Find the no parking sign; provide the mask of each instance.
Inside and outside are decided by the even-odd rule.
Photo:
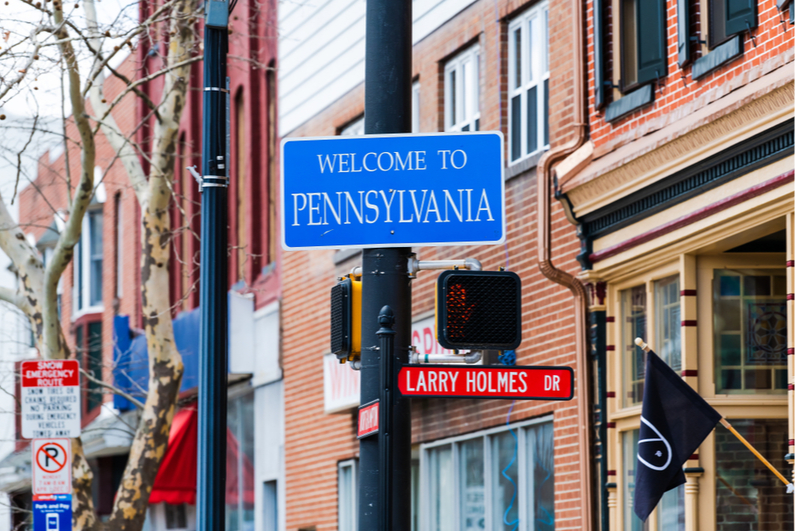
[[[69,439],[52,439],[35,439],[32,444],[33,480],[33,495],[57,494],[71,494],[71,451]]]

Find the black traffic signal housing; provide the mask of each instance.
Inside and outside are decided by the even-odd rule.
[[[441,346],[448,349],[476,349],[513,350],[521,344],[521,281],[517,273],[505,271],[489,271],[447,270],[439,275],[436,286],[436,327],[437,339]]]
[[[335,354],[342,364],[360,358],[361,326],[361,281],[349,276],[344,278],[331,289],[331,332],[330,336],[331,344],[331,352]]]

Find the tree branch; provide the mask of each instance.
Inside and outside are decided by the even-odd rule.
[[[85,370],[81,368],[79,372],[92,382],[126,399],[132,403],[138,408],[142,410],[144,409],[144,404],[131,395],[93,376]]]

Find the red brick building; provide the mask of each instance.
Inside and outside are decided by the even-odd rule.
[[[761,0],[716,1],[592,0],[587,2],[587,85],[575,91],[575,98],[587,98],[590,133],[575,152],[556,167],[558,193],[581,237],[579,277],[591,287],[591,322],[599,386],[594,399],[606,415],[596,428],[605,448],[598,481],[602,530],[667,530],[792,529],[793,499],[771,473],[724,428],[719,425],[683,466],[687,483],[667,493],[644,525],[632,511],[645,366],[643,353],[632,341],[642,336],[654,350],[787,477],[792,477],[795,436],[793,401],[795,307],[793,303],[795,233],[793,227],[793,3]]]
[[[280,250],[277,243],[276,197],[278,193],[276,155],[275,4],[240,1],[230,18],[229,62],[231,126],[229,208],[230,371],[228,459],[234,492],[227,490],[227,529],[273,529],[284,502],[281,461],[281,377],[279,349]],[[86,370],[136,396],[148,379],[141,302],[141,212],[127,174],[102,132],[96,138],[95,191],[73,262],[64,273],[59,290],[62,325],[69,345]],[[192,410],[198,371],[198,344],[200,196],[197,185],[186,166],[201,166],[201,139],[202,63],[191,65],[190,84],[180,127],[171,211],[172,243],[170,291],[176,338],[185,366],[182,389],[183,411]],[[95,506],[100,517],[110,514],[114,494],[124,469],[131,437],[123,423],[136,424],[138,415],[132,404],[84,378],[83,416],[85,452],[94,470]],[[20,192],[20,221],[46,260],[57,239],[70,188],[80,173],[80,151],[72,142],[68,154],[54,148],[40,157],[36,179]],[[129,134],[143,153],[150,152],[154,122],[149,107],[130,93],[114,108],[113,115],[121,131]],[[151,506],[148,520],[153,529],[195,529],[194,496],[182,496],[156,496],[168,502]],[[129,79],[147,77],[164,67],[165,44],[158,40],[156,27],[150,39],[143,39],[117,69]],[[155,78],[139,87],[154,101],[159,101],[163,78]],[[106,98],[111,102],[124,85],[112,75],[105,83]],[[154,5],[144,2],[139,9],[143,20],[153,12]],[[195,445],[197,436],[186,437],[172,432],[172,439]],[[73,123],[67,123],[67,137],[79,138]],[[140,158],[145,173],[149,171],[147,157]],[[185,453],[176,444],[168,453]],[[174,424],[190,429],[191,421]],[[254,417],[254,408],[268,412]],[[155,491],[164,489],[156,480]]]
[[[421,260],[477,258],[487,271],[505,267],[522,277],[523,344],[517,351],[517,365],[564,365],[574,367],[579,390],[585,370],[577,356],[574,300],[569,290],[547,279],[538,267],[537,165],[544,152],[571,141],[578,123],[572,85],[577,78],[573,3],[563,2],[483,1],[439,3],[436,7],[414,4],[414,130],[419,132],[497,130],[505,134],[507,243],[500,246],[415,248]],[[586,424],[577,396],[570,402],[528,402],[422,399],[413,401],[412,529],[533,529],[583,529],[590,505],[586,474],[592,458],[578,427]],[[358,375],[323,354],[329,353],[329,291],[336,279],[361,263],[361,254],[355,250],[285,252],[283,286],[283,345],[286,429],[287,530],[356,530],[356,404]],[[364,109],[361,65],[364,5],[334,1],[321,8],[280,6],[280,130],[283,137],[361,134]],[[415,345],[422,351],[439,348],[431,342],[435,272],[421,272],[412,283]],[[552,259],[564,272],[577,273],[578,239],[557,201],[551,212]],[[518,463],[508,468],[515,445],[509,426],[519,439]],[[336,57],[344,42],[349,52]],[[323,91],[309,90],[322,80]],[[342,16],[351,28],[342,31]],[[518,489],[512,504],[513,481]],[[505,467],[509,480],[499,474]]]

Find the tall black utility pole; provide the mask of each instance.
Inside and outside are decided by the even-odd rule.
[[[408,349],[411,339],[411,290],[407,267],[411,248],[378,248],[364,250],[362,271],[361,404],[367,404],[381,397],[381,363],[408,363]],[[407,133],[411,131],[412,21],[412,0],[367,0],[365,86],[365,134]],[[394,392],[388,403],[380,403],[381,421],[385,418],[384,409],[388,408],[390,422],[388,452],[381,453],[378,448],[384,441],[385,426],[380,426],[380,434],[360,440],[359,483],[359,531],[401,531],[410,529],[410,498],[411,426],[410,403]],[[394,313],[394,355],[392,360],[382,360],[377,333],[380,327],[378,316],[382,308],[389,305]],[[388,474],[391,484],[389,499],[381,501],[381,474],[387,467],[391,467]],[[382,511],[392,515],[384,529],[380,516]]]
[[[226,439],[227,376],[228,372],[227,285],[227,197],[228,175],[227,146],[227,110],[228,94],[226,78],[226,63],[228,43],[228,19],[229,5],[226,0],[210,0],[205,3],[206,17],[204,49],[204,72],[201,201],[201,262],[200,295],[201,315],[198,408],[199,413],[198,428],[197,531],[217,531],[225,528]]]

